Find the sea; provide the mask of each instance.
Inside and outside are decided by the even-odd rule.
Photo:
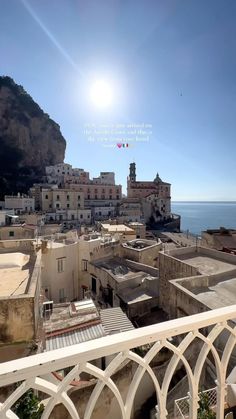
[[[172,201],[171,208],[172,213],[175,213],[181,215],[181,231],[185,231],[189,230],[189,232],[196,235],[200,235],[202,230],[211,229],[218,229],[219,227],[232,228],[236,229],[236,201],[232,202],[182,202]]]

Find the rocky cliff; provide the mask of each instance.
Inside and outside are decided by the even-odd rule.
[[[63,162],[66,146],[66,142],[61,133],[59,125],[50,118],[21,86],[16,84],[10,77],[0,77],[0,200],[5,193],[20,192],[26,192],[33,182],[41,181],[42,177],[45,173],[45,166]]]

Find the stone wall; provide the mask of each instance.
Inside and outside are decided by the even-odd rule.
[[[177,318],[190,315],[197,314],[201,312],[208,311],[209,309],[205,304],[198,300],[196,296],[190,291],[180,284],[184,282],[181,280],[174,280],[169,282],[169,314],[171,318]],[[186,283],[188,279],[195,282],[200,278],[200,280],[206,282],[208,281],[208,277],[202,277],[197,276],[197,277],[186,278]]]
[[[31,256],[31,263],[34,264],[32,270],[30,268],[30,277],[26,289],[25,294],[9,296],[7,297],[0,297],[0,343],[27,342],[36,339],[37,332],[40,319],[40,299],[41,277],[41,252],[39,251],[36,257]]]
[[[10,249],[12,252],[13,248],[15,252],[33,252],[34,250],[34,246],[35,240],[29,239],[18,239],[16,240],[0,240],[0,251],[2,252],[6,251],[7,253]]]
[[[35,326],[34,305],[34,298],[26,296],[19,296],[17,297],[12,297],[8,299],[0,298],[0,342],[12,342],[29,341],[34,339],[35,335],[35,331],[34,324]]]
[[[165,254],[161,252],[159,254],[159,266],[160,300],[160,304],[161,308],[167,312],[171,316],[172,311],[171,306],[172,308],[172,303],[170,297],[171,290],[169,280],[176,279],[185,277],[189,277],[198,275],[198,271],[197,268],[190,265],[169,255]]]
[[[137,262],[141,263],[155,267],[158,267],[158,259],[159,251],[162,250],[162,243],[155,243],[155,245],[150,246],[143,249],[137,249],[123,245],[122,248],[122,256],[125,258],[133,260]]]

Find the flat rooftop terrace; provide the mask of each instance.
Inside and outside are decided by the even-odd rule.
[[[124,263],[123,263],[119,260],[114,258],[111,258],[107,259],[103,259],[91,262],[91,264],[99,268],[105,269],[115,280],[119,283],[130,280],[131,279],[136,279],[138,278],[140,280],[144,279],[148,276],[151,276],[147,274],[147,273],[140,270],[133,268],[132,269]]]
[[[193,252],[185,254],[179,255],[177,257],[178,259],[183,261],[192,266],[196,267],[201,274],[205,275],[209,275],[226,272],[232,270],[236,268],[236,257],[235,260],[235,264],[222,260],[220,258],[215,258],[211,256],[207,256],[205,253],[198,252],[194,252],[193,250]]]
[[[31,256],[29,255],[18,252],[12,252],[10,253],[6,253],[0,254],[0,297],[9,297],[9,296],[25,294],[29,278],[30,278],[32,265]]]
[[[214,283],[208,286],[203,286],[196,288],[192,288],[190,291],[196,295],[198,300],[199,300],[211,309],[214,309],[231,305],[236,304],[236,275],[232,276],[233,277],[226,280],[223,279],[214,284]]]

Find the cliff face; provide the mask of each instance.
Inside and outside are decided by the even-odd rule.
[[[63,162],[66,146],[66,142],[61,133],[59,125],[54,122],[24,90],[22,86],[17,85],[10,77],[0,77],[0,192],[1,198],[5,193],[16,192],[26,192],[29,187],[34,182],[40,181],[45,172],[45,166]]]

